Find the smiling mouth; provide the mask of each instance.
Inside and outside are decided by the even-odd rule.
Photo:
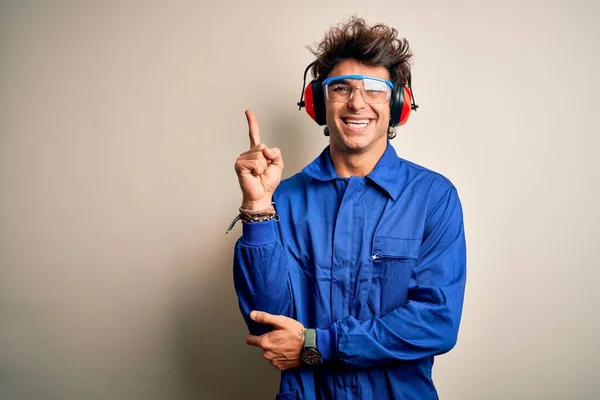
[[[364,130],[370,123],[372,120],[367,118],[363,119],[352,119],[346,118],[341,121],[343,122],[345,126],[349,127],[351,130],[360,131]]]

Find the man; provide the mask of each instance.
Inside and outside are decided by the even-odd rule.
[[[243,220],[243,234],[235,246],[234,281],[240,308],[250,331],[246,343],[261,348],[265,359],[282,372],[278,399],[431,399],[438,398],[431,377],[434,356],[449,351],[456,342],[463,301],[466,272],[466,255],[461,205],[455,187],[443,176],[397,157],[388,140],[395,135],[393,127],[405,122],[411,104],[409,44],[386,25],[367,26],[363,20],[355,18],[329,31],[317,49],[313,72],[316,77],[307,90],[307,110],[319,124],[325,122],[330,144],[318,158],[294,176],[281,182],[283,163],[281,151],[261,143],[258,124],[251,110],[246,112],[251,148],[237,159],[235,166],[243,196],[239,219]]]

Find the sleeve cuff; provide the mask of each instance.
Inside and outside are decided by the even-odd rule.
[[[317,348],[322,356],[322,360],[325,361],[331,360],[337,357],[337,327],[335,322],[327,329],[322,329],[316,328],[316,334]]]
[[[243,231],[241,240],[242,244],[250,246],[259,246],[268,244],[276,241],[277,237],[275,231],[275,220],[268,220],[270,221],[243,223]]]

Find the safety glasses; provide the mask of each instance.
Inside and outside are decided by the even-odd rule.
[[[390,100],[394,85],[391,81],[379,78],[361,75],[344,75],[340,76],[336,76],[325,79],[322,83],[326,100],[334,102],[341,102],[345,103],[351,100],[356,90],[359,89],[363,98],[365,103],[372,104],[385,103]]]

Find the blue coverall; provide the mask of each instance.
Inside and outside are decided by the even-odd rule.
[[[439,174],[398,157],[388,140],[387,149],[373,171],[364,177],[341,178],[336,174],[327,148],[301,172],[281,182],[274,195],[275,206],[281,221],[244,223],[242,237],[236,242],[233,275],[241,312],[252,334],[263,334],[271,328],[251,321],[248,315],[253,309],[290,317],[301,322],[306,328],[317,328],[317,345],[325,361],[316,367],[302,367],[282,372],[278,399],[407,399],[421,400],[438,398],[431,376],[434,356],[449,351],[456,343],[462,309],[466,277],[466,251],[462,211],[457,191],[450,181]]]

